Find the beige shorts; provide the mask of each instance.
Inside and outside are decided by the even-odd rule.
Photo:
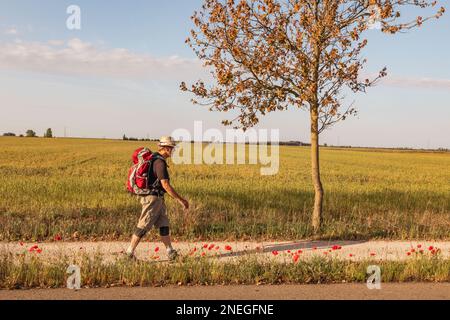
[[[164,198],[155,196],[143,196],[139,198],[142,205],[142,212],[138,224],[138,228],[143,230],[148,231],[154,226],[158,228],[165,227],[169,227],[169,220],[167,215],[165,202]]]

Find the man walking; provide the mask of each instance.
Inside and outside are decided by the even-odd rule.
[[[148,174],[149,178],[153,176],[156,180],[154,184],[154,188],[150,195],[140,197],[140,201],[142,205],[142,212],[136,230],[132,237],[130,245],[127,250],[127,254],[130,258],[134,258],[135,250],[143,237],[150,231],[153,226],[159,228],[161,239],[167,250],[169,260],[173,260],[177,258],[178,254],[176,250],[172,248],[169,226],[169,220],[167,215],[164,194],[167,193],[181,204],[185,210],[189,209],[189,205],[188,201],[181,197],[173,188],[170,183],[166,160],[171,157],[176,144],[172,137],[162,137],[158,145],[159,149],[155,155],[155,160],[153,161]]]

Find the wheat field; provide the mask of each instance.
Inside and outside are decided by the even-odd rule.
[[[140,146],[148,146],[155,151],[155,144],[144,142],[85,139],[54,139],[1,137],[0,145],[0,241],[28,240],[37,241],[52,240],[57,234],[66,240],[108,240],[127,239],[134,229],[141,210],[137,199],[125,192],[125,182],[132,152]],[[441,153],[362,149],[343,149],[321,148],[321,169],[325,193],[322,238],[333,239],[450,239],[450,153]],[[280,146],[280,172],[274,176],[261,176],[259,165],[181,165],[169,164],[172,183],[176,190],[191,201],[191,210],[186,214],[172,199],[167,201],[173,236],[177,239],[249,240],[254,239],[291,240],[311,237],[310,218],[313,200],[308,147],[296,147]],[[148,237],[156,239],[157,233],[153,232]]]

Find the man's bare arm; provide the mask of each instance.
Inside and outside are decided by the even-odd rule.
[[[169,181],[170,180],[161,180],[161,184],[162,186],[169,195],[175,199],[182,205],[183,205],[184,209],[188,209],[189,208],[189,204],[188,201],[181,197],[174,189],[171,185]]]

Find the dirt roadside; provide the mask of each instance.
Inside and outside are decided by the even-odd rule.
[[[417,283],[391,284],[382,284],[381,290],[370,290],[363,284],[302,285],[256,286],[230,286],[190,287],[130,288],[120,287],[104,289],[82,289],[77,292],[67,289],[4,290],[0,290],[0,300],[169,300],[289,300],[382,300],[386,299],[401,300],[450,300],[450,283],[437,284],[431,283]]]

